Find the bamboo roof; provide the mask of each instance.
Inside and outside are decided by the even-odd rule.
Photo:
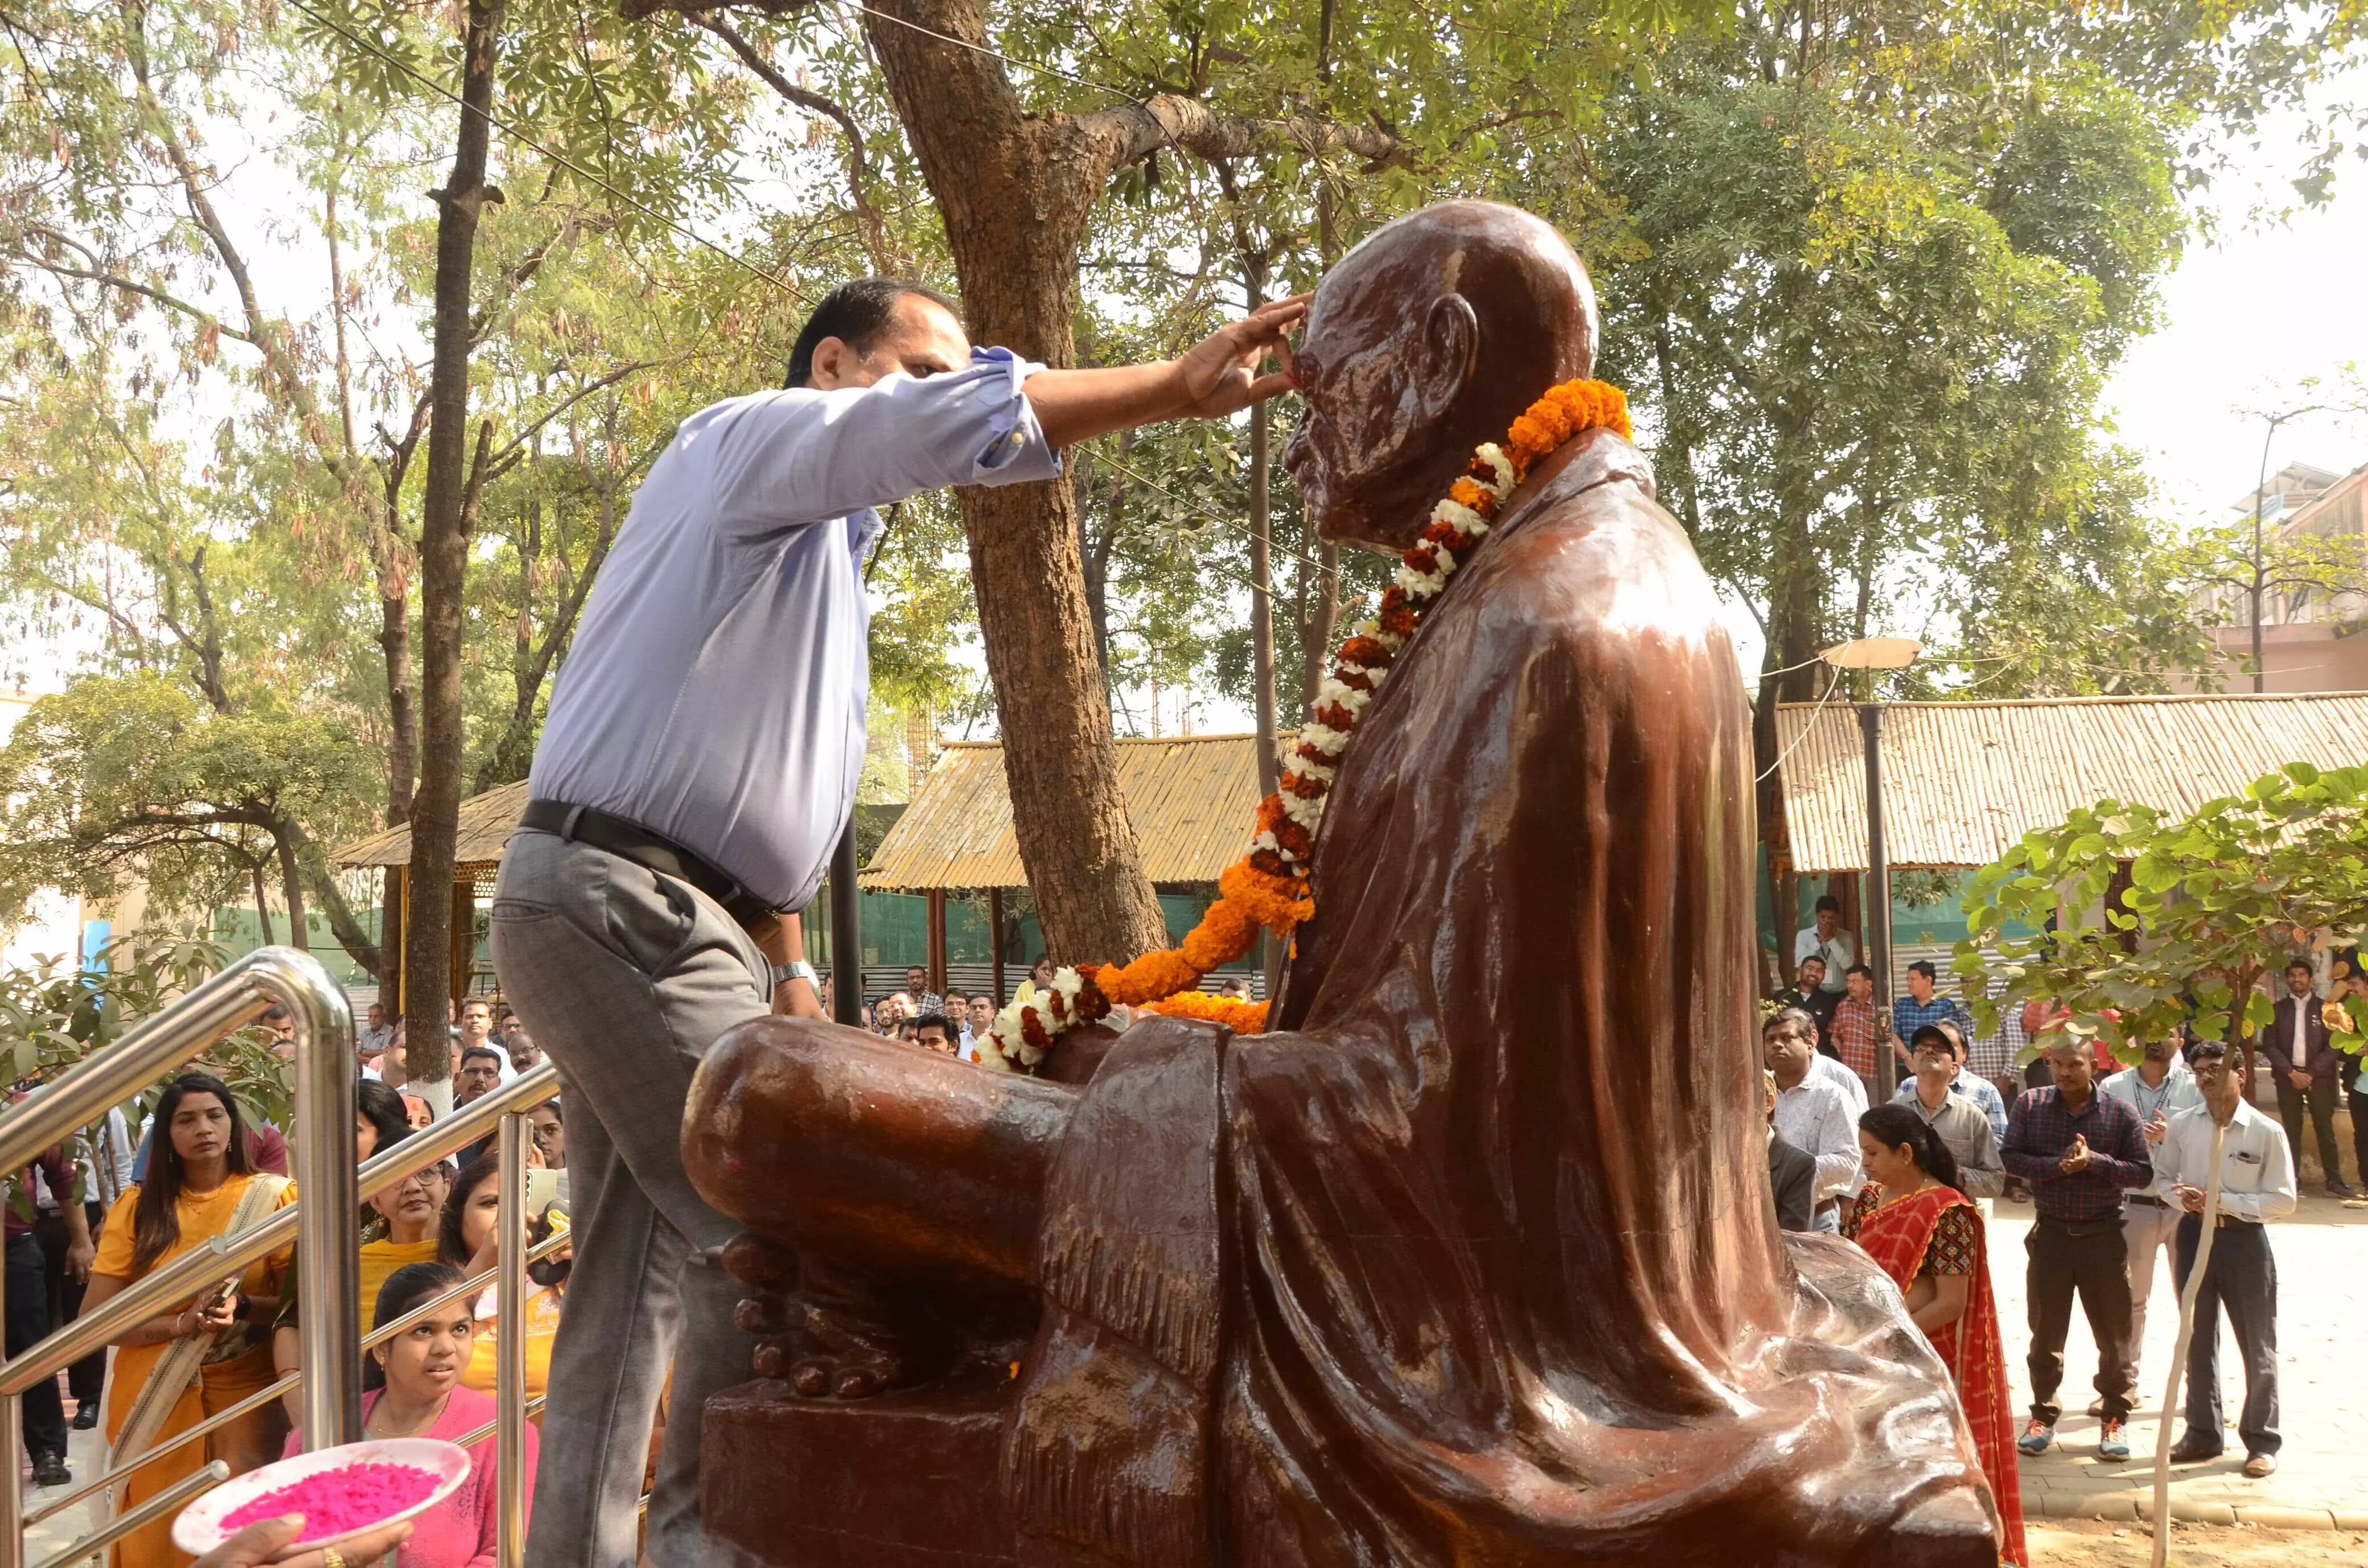
[[[522,780],[501,786],[463,801],[459,807],[455,860],[456,874],[479,867],[495,866],[529,801],[528,783]],[[408,824],[400,824],[338,849],[332,858],[343,868],[408,866],[411,855],[411,834]]]
[[[1212,882],[1244,849],[1260,793],[1255,736],[1233,734],[1117,741],[1120,785],[1150,881],[1163,884]],[[1000,744],[961,742],[943,750],[900,820],[890,829],[860,879],[866,890],[978,890],[1025,886],[1028,881],[1018,852]]]
[[[2108,797],[2183,815],[2295,760],[2328,767],[2368,765],[2368,692],[2294,695],[2214,695],[1884,704],[1882,754],[1885,852],[1894,869],[1966,869],[1990,864],[2028,832],[2061,824],[2072,811]],[[1784,704],[1778,711],[1779,767],[1793,869],[1808,873],[1862,871],[1866,866],[1865,744],[1854,705]]]

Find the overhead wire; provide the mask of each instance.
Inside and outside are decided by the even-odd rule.
[[[1811,711],[1801,731],[1793,743],[1782,750],[1768,768],[1755,777],[1755,784],[1763,781],[1777,771],[1814,729],[1818,715],[1830,700],[1841,683],[1844,671],[1837,666],[1826,690]]]

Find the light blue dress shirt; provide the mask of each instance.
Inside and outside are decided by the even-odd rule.
[[[554,690],[529,778],[532,797],[593,808],[633,822],[698,853],[774,908],[802,908],[814,895],[850,812],[865,749],[869,614],[860,574],[882,526],[874,509],[941,486],[1047,481],[1062,471],[1021,389],[1041,366],[995,347],[974,351],[969,367],[924,380],[896,373],[866,389],[777,391],[727,400],[689,416],[653,467],[598,578]]]

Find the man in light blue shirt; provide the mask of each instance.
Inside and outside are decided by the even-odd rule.
[[[813,895],[850,813],[865,745],[867,608],[860,571],[881,528],[876,509],[939,486],[1048,481],[1061,472],[1060,449],[1102,433],[1175,417],[1228,415],[1286,388],[1288,373],[1258,374],[1305,308],[1295,299],[1265,307],[1171,361],[1114,369],[1049,370],[1002,348],[973,348],[949,300],[909,283],[867,278],[833,290],[799,334],[784,390],[729,399],[688,417],[649,473],[596,584],[553,694],[530,776],[530,802],[505,854],[493,910],[493,949],[506,994],[561,1073],[567,1108],[575,1264],[550,1375],[529,1568],[633,1562],[647,1437],[672,1364],[671,1411],[648,1517],[647,1557],[665,1568],[701,1568],[735,1560],[699,1522],[700,1422],[709,1394],[747,1379],[752,1343],[731,1321],[741,1290],[712,1259],[740,1228],[707,1205],[684,1175],[678,1139],[690,1077],[716,1037],[768,1008],[821,1017],[797,912]]]

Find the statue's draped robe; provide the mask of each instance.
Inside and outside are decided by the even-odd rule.
[[[1166,1019],[1130,1032],[1083,1095],[1050,1179],[1040,1268],[1047,1306],[1004,1452],[1030,1564],[1190,1565],[1850,1562],[1916,1500],[1976,1483],[1941,1369],[1872,1265],[1839,1240],[1781,1237],[1767,1192],[1754,979],[1752,747],[1737,668],[1706,576],[1628,444],[1603,432],[1454,579],[1361,722],[1332,794],[1315,865],[1315,920],[1300,932],[1271,1034],[1249,1040]]]

